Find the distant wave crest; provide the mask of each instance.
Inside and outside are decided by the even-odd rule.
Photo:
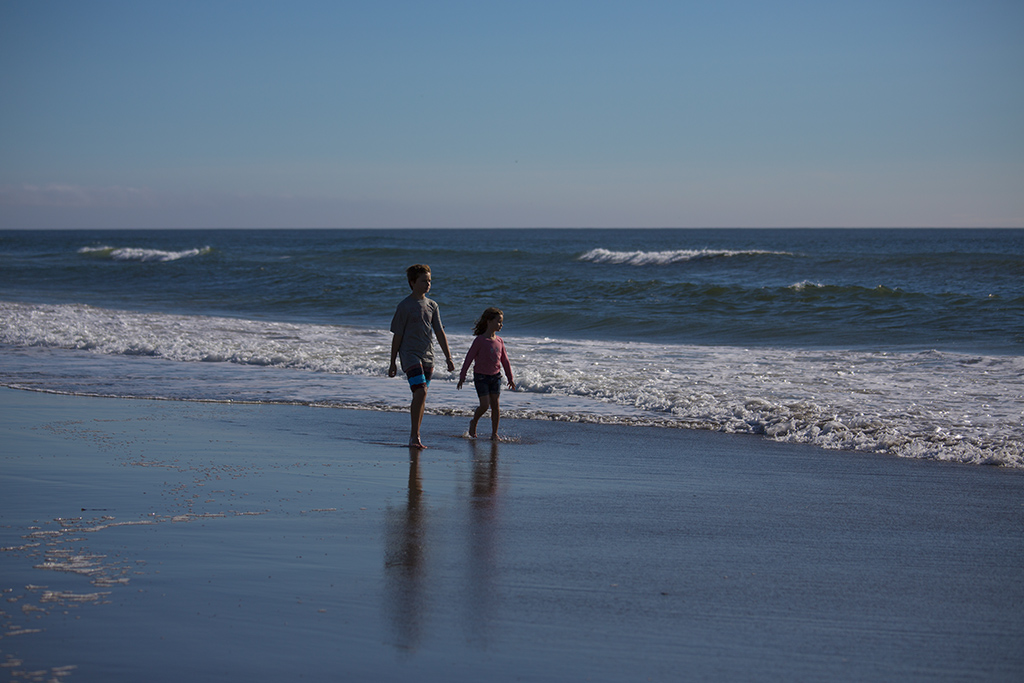
[[[205,255],[211,252],[212,248],[208,246],[180,251],[170,251],[154,249],[128,247],[118,248],[107,246],[81,247],[77,253],[98,257],[107,258],[117,261],[151,261],[162,262],[175,261],[179,259]]]
[[[595,248],[581,255],[578,259],[580,261],[603,264],[620,264],[637,266],[658,265],[667,265],[698,260],[744,256],[760,256],[764,255],[783,256],[793,256],[790,252],[759,250],[720,250],[710,249],[688,250],[650,251],[615,251],[602,248]]]

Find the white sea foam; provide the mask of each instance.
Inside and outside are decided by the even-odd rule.
[[[1024,358],[1017,356],[974,356],[936,351],[894,352],[720,347],[519,337],[505,336],[520,389],[505,402],[510,415],[520,417],[688,427],[764,435],[770,438],[837,449],[883,452],[906,457],[1024,467]],[[391,335],[384,329],[114,311],[79,305],[34,305],[0,302],[0,342],[17,351],[0,355],[0,384],[47,390],[208,400],[247,400],[406,409],[408,397],[401,381],[384,381]],[[434,392],[432,410],[457,413],[466,410],[465,392]],[[110,371],[125,356],[159,359],[142,374]],[[470,345],[469,335],[449,334],[456,357]],[[67,369],[82,358],[107,359],[86,381],[86,361]],[[51,353],[45,360],[29,358],[34,351]],[[453,377],[438,372],[435,382],[453,381]],[[55,360],[52,349],[69,350]]]
[[[106,257],[120,261],[150,261],[165,262],[209,254],[212,250],[210,246],[179,251],[170,251],[141,248],[118,248],[106,246],[98,247],[83,247],[79,249],[79,253]]]
[[[0,302],[0,343],[23,347],[42,346],[52,348],[84,350],[107,355],[148,356],[174,361],[197,362],[224,362],[356,375],[378,374],[380,363],[379,354],[390,345],[390,334],[385,331],[335,326],[294,324],[220,317],[175,315],[112,310],[72,304],[48,305],[30,305]]]
[[[793,255],[787,252],[756,250],[715,250],[709,249],[689,250],[653,251],[614,251],[601,248],[595,248],[579,256],[578,260],[588,262],[604,264],[621,264],[637,266],[658,265],[666,265],[704,259],[743,256],[766,255]]]

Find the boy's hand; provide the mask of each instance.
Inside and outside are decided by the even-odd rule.
[[[464,383],[464,380],[459,380],[459,382],[457,384],[457,389],[461,389]]]
[[[509,389],[515,391],[516,387],[515,383],[511,380],[510,381],[509,379],[508,384]]]
[[[447,368],[449,372],[453,372],[455,369],[455,365],[452,359],[453,358],[447,358]]]
[[[388,376],[391,377],[395,377],[397,373],[397,368],[395,362],[391,362],[388,372]]]

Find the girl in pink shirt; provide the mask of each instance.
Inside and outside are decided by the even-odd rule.
[[[485,310],[476,323],[474,330],[475,338],[466,356],[461,372],[457,388],[462,388],[470,364],[475,361],[473,380],[480,402],[475,411],[469,427],[469,436],[475,438],[478,421],[489,408],[491,411],[492,431],[491,440],[497,441],[500,416],[499,399],[501,388],[501,378],[500,369],[504,368],[509,389],[515,390],[515,384],[503,340],[496,335],[503,325],[503,314],[500,309],[492,307]]]

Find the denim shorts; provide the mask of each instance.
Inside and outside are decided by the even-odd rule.
[[[499,373],[491,375],[481,374],[474,372],[473,379],[475,388],[478,396],[485,396],[493,394],[500,394],[501,390],[502,375]]]

